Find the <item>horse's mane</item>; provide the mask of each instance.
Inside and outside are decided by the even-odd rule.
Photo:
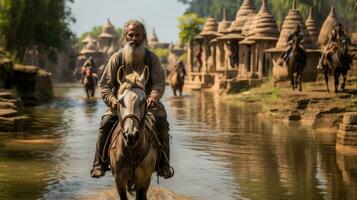
[[[133,72],[128,75],[125,76],[126,81],[122,84],[121,85],[118,92],[119,95],[123,94],[126,89],[130,89],[136,87],[138,87],[144,89],[145,87],[141,81],[140,80],[140,76],[137,72]]]

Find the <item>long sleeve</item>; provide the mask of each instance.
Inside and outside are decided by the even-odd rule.
[[[117,99],[115,96],[115,92],[113,92],[114,87],[115,89],[116,75],[117,71],[119,67],[119,53],[115,53],[110,59],[108,63],[105,68],[100,81],[99,84],[99,88],[101,96],[105,104],[109,107],[111,107],[113,101],[117,101]]]
[[[153,53],[151,53],[152,66],[151,69],[150,77],[152,81],[152,90],[149,96],[149,97],[153,97],[155,100],[159,101],[162,97],[165,91],[165,76],[164,71],[157,56]]]

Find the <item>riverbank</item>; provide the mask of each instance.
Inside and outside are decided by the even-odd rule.
[[[224,100],[237,105],[237,100],[241,102],[250,103],[256,103],[262,105],[263,109],[262,115],[270,117],[270,118],[288,123],[293,122],[297,122],[306,125],[311,125],[311,127],[317,131],[327,133],[336,133],[342,121],[345,112],[357,112],[357,76],[347,78],[348,79],[345,92],[341,92],[337,94],[333,92],[327,93],[325,83],[321,81],[319,82],[303,83],[303,91],[301,92],[291,90],[289,82],[284,82],[274,86],[272,82],[266,82],[260,87],[251,89],[243,93],[227,95],[223,96]],[[333,87],[333,80],[330,80],[330,91]]]
[[[42,103],[51,101],[53,96],[52,81],[51,74],[35,66],[15,64],[9,59],[5,57],[4,53],[0,51],[0,132],[19,131],[23,129],[25,123],[29,118],[23,114],[23,107],[32,106],[36,106]]]

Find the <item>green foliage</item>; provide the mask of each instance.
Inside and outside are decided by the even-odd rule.
[[[153,49],[153,51],[159,58],[168,57],[169,53],[169,49],[163,48],[155,48],[157,49]]]
[[[0,45],[16,57],[17,59],[22,60],[26,49],[36,46],[40,49],[50,52],[50,53],[55,51],[64,49],[66,42],[71,37],[72,33],[69,28],[69,23],[76,21],[72,18],[70,9],[67,4],[74,0],[0,0]]]
[[[353,10],[353,6],[356,0],[297,0],[297,8],[302,12],[305,17],[308,15],[308,11],[311,6],[315,7],[316,15],[320,22],[322,22],[328,14],[330,10],[331,5],[336,8],[337,14],[340,20],[346,24],[348,24],[356,19],[355,13]],[[207,17],[212,14],[217,20],[221,20],[222,16],[222,12],[223,8],[227,8],[227,13],[230,20],[234,20],[236,12],[239,8],[243,0],[177,0],[183,3],[189,5],[185,13],[197,13],[201,17]],[[269,7],[270,7],[278,23],[278,25],[282,25],[283,20],[292,6],[292,0],[268,0]],[[254,0],[257,9],[257,11],[261,4],[261,0]]]
[[[188,13],[181,16],[178,19],[179,24],[178,27],[180,31],[179,34],[179,38],[181,43],[186,43],[192,41],[195,36],[201,32],[203,24],[204,24],[205,20],[205,19],[199,17],[197,14],[193,13]]]

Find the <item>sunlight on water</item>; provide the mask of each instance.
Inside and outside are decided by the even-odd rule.
[[[307,127],[280,124],[258,116],[260,109],[258,105],[247,105],[233,106],[219,100],[218,96],[203,92],[191,92],[180,98],[170,97],[172,91],[168,91],[163,100],[168,113],[171,132],[173,137],[172,152],[173,165],[175,169],[175,177],[168,180],[160,180],[160,188],[166,188],[178,194],[203,200],[212,199],[357,199],[357,157],[336,154],[333,140],[320,139],[325,136],[316,134]],[[110,173],[102,179],[92,179],[89,175],[101,116],[107,108],[100,99],[86,100],[80,85],[62,84],[55,87],[56,100],[49,104],[25,110],[34,120],[22,133],[0,133],[0,199],[86,199],[113,190],[113,178]],[[158,187],[154,176],[152,181],[154,188]]]

